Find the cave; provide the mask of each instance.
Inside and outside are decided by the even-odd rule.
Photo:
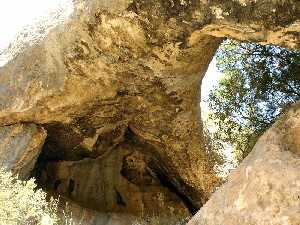
[[[3,143],[7,145],[4,161],[9,161],[13,171],[26,175],[32,170],[40,186],[53,195],[61,195],[63,199],[75,203],[80,210],[88,209],[103,213],[129,214],[138,217],[160,215],[169,218],[176,216],[183,218],[190,217],[210,204],[212,194],[220,184],[206,150],[199,104],[201,96],[201,83],[209,64],[221,42],[227,37],[243,41],[251,41],[263,44],[274,44],[292,49],[299,49],[299,8],[296,1],[256,1],[180,0],[169,1],[119,0],[113,1],[79,0],[72,2],[73,12],[61,22],[39,37],[34,37],[27,43],[12,43],[4,53],[9,56],[6,64],[0,68],[0,120]],[[224,197],[217,197],[221,202],[217,209],[222,208],[222,202],[245,209],[238,196],[225,198],[239,192],[226,191],[226,187],[245,183],[234,180],[233,184],[223,186],[216,194],[225,192]],[[266,138],[265,143],[274,142],[272,129]],[[284,145],[285,150],[299,145],[295,141],[290,145]],[[266,144],[259,142],[258,151],[265,148]],[[286,125],[283,121],[276,128],[284,130],[281,126]],[[299,123],[288,123],[288,129]],[[277,140],[289,139],[289,134]],[[252,174],[247,170],[242,178]],[[234,211],[232,218],[239,218]],[[277,151],[279,144],[272,147]],[[200,225],[204,220],[194,222]]]
[[[159,154],[159,147],[152,143],[148,143],[141,137],[134,133],[130,126],[117,126],[110,129],[84,128],[79,125],[50,124],[45,126],[48,135],[36,164],[34,174],[40,186],[49,192],[75,202],[84,207],[103,213],[125,213],[140,217],[146,217],[154,215],[165,217],[176,215],[180,218],[186,218],[196,213],[199,208],[195,206],[189,196],[183,191],[184,183],[180,178],[175,179],[169,175],[173,171],[168,171],[168,167]]]

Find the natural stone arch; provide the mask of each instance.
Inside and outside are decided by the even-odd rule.
[[[68,156],[68,151],[81,150],[79,158],[100,157],[107,149],[111,151],[130,137],[142,144],[146,143],[151,146],[151,157],[164,163],[158,163],[177,192],[186,197],[189,204],[198,209],[206,201],[216,185],[217,181],[203,146],[202,127],[199,110],[200,84],[209,63],[223,36],[229,36],[243,40],[252,40],[264,43],[271,43],[299,49],[299,21],[297,17],[299,10],[297,1],[261,1],[257,2],[246,1],[242,4],[237,1],[158,1],[92,1],[76,1],[75,11],[70,20],[52,30],[47,37],[36,45],[27,49],[4,67],[0,69],[0,81],[4,88],[0,100],[0,121],[2,125],[24,122],[32,122],[44,126],[48,131],[48,139],[45,146],[49,148],[49,143],[54,143],[54,153],[63,152]],[[99,145],[98,139],[107,141],[108,145]],[[289,15],[285,14],[284,6],[289,6]],[[69,133],[62,138],[56,139],[58,134]],[[273,8],[277,13],[274,25],[274,15]]]

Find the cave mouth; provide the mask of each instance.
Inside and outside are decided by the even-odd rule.
[[[173,172],[168,170],[168,166],[163,161],[157,153],[156,147],[148,143],[135,134],[129,126],[120,125],[107,130],[90,128],[79,128],[79,126],[54,123],[43,126],[47,129],[48,134],[41,153],[37,161],[34,173],[39,185],[49,193],[62,196],[64,201],[68,199],[86,208],[92,209],[102,213],[127,213],[138,217],[157,216],[167,217],[171,216],[183,219],[195,214],[199,209],[185,192],[185,184],[180,178],[176,179],[168,175]],[[167,204],[168,208],[163,207]]]
[[[198,112],[193,105],[197,94],[197,72],[205,68],[212,52],[220,39],[207,35],[210,31],[218,36],[228,28],[232,29],[241,22],[245,24],[236,32],[240,39],[249,40],[252,36],[245,28],[252,22],[238,18],[244,13],[234,13],[237,9],[247,10],[252,17],[251,7],[234,8],[233,15],[213,15],[221,13],[214,3],[223,7],[220,1],[211,2],[202,0],[205,7],[199,11],[192,3],[192,10],[181,1],[169,1],[177,6],[173,9],[161,1],[155,1],[148,10],[146,1],[141,1],[142,8],[138,9],[139,1],[133,3],[127,11],[119,14],[105,9],[103,15],[95,13],[95,38],[87,42],[79,39],[92,39],[88,35],[93,24],[82,27],[73,20],[69,27],[61,27],[61,36],[56,40],[52,37],[41,43],[42,48],[20,46],[28,51],[28,55],[20,55],[15,62],[25,63],[14,71],[18,73],[4,79],[11,94],[10,99],[18,100],[3,106],[4,110],[11,110],[11,118],[3,118],[13,123],[22,122],[46,123],[50,121],[72,121],[72,124],[53,123],[44,125],[48,135],[35,169],[37,179],[40,185],[84,206],[102,212],[130,213],[138,215],[163,213],[184,216],[192,214],[202,205],[195,205],[190,194],[196,186],[198,193],[211,187],[209,169],[204,153],[199,157],[202,145],[196,138],[202,138],[200,122],[195,119]],[[103,109],[103,114],[99,113],[99,122],[102,118],[102,127],[89,124],[90,119],[85,108],[89,104],[99,108],[100,101],[114,95],[115,91],[118,99],[123,97],[122,102],[104,103],[114,105]],[[171,161],[166,160],[165,153],[152,140],[151,131],[161,137],[162,148],[169,144],[164,150],[174,150],[177,167],[173,166]],[[269,19],[263,27],[257,29],[258,36],[263,33],[267,42],[271,32],[282,33],[279,22],[269,27]],[[144,138],[121,117],[126,113],[127,119],[137,124],[147,123],[142,131],[148,131],[150,138]],[[70,89],[62,87],[47,89],[58,77],[63,79],[77,81]],[[161,14],[159,6],[156,15],[156,3],[162,6],[167,15]],[[81,73],[79,65],[83,60],[86,65],[85,72]],[[84,11],[85,3],[80,1],[78,11]],[[185,159],[196,162],[186,166],[182,166]],[[83,95],[91,89],[95,91],[94,95],[88,96]],[[83,22],[88,16],[81,17],[78,13],[78,21]],[[110,90],[119,85],[123,85],[122,90]],[[199,173],[190,172],[186,169],[199,169]],[[161,25],[161,16],[166,18],[166,23]],[[205,30],[206,26],[213,25],[211,31]],[[83,116],[82,120],[73,122],[78,116]],[[85,51],[88,45],[94,48],[90,51]],[[183,182],[179,177],[188,181],[190,186]],[[255,17],[255,23],[264,19]],[[67,34],[63,34],[64,28],[69,28]],[[169,169],[173,167],[178,169],[177,173]],[[149,47],[151,53],[146,52],[144,47]],[[131,10],[136,12],[136,16],[129,14]],[[63,72],[64,66],[68,67],[68,72]],[[202,56],[201,61],[193,56]],[[181,154],[182,150],[186,150],[186,154]],[[286,18],[291,23],[293,18]],[[81,35],[80,28],[85,31]],[[67,39],[74,36],[74,40]],[[103,94],[103,98],[96,98]],[[143,39],[145,33],[145,44]]]
[[[160,150],[165,147],[163,142],[157,143],[151,140],[151,132],[146,139],[143,132],[139,130],[138,123],[131,124],[132,116],[127,121],[118,115],[117,119],[109,116],[111,108],[106,109],[104,117],[100,117],[99,108],[92,108],[91,113],[79,118],[71,124],[53,123],[44,125],[48,135],[37,163],[36,169],[37,179],[41,186],[87,208],[94,209],[99,212],[112,213],[127,213],[139,216],[145,216],[145,211],[151,215],[158,215],[162,212],[168,215],[179,215],[183,218],[195,214],[206,201],[208,196],[201,198],[201,204],[195,204],[193,193],[194,191],[204,195],[199,189],[195,190],[184,182],[176,172],[170,170],[172,163],[164,158],[164,153]],[[156,107],[158,113],[152,119],[160,122],[157,130],[165,134],[171,130],[163,119],[168,119],[182,112],[183,99],[178,91],[167,92],[165,85],[158,78],[140,87],[148,89],[144,97],[151,107]],[[208,94],[219,82],[222,75],[217,68],[215,54],[202,81],[202,100],[200,104],[202,111],[202,120],[206,122],[207,107]],[[124,100],[125,105],[132,104],[134,108],[139,108],[133,103],[141,96],[139,92],[132,92],[122,89],[117,92],[118,98]],[[143,114],[144,107],[140,111],[127,107],[124,113],[141,117],[143,122],[147,122],[149,112]],[[232,159],[232,147],[224,154],[228,159]],[[167,114],[160,118],[163,108],[167,108]],[[221,169],[228,171],[232,169],[230,161],[229,166]],[[110,124],[103,124],[102,118],[107,122],[110,118]],[[165,104],[158,107],[157,100]],[[163,207],[167,204],[168,208]],[[203,136],[199,135],[199,139]]]
[[[207,200],[207,195],[191,185],[184,182],[180,175],[169,169],[173,168],[172,161],[163,159],[164,154],[161,148],[165,148],[162,143],[159,144],[146,140],[130,122],[111,117],[112,123],[103,125],[102,115],[98,108],[93,108],[84,116],[76,119],[72,124],[54,123],[44,124],[43,126],[47,131],[47,136],[41,153],[36,164],[35,175],[40,186],[50,193],[55,193],[73,201],[84,207],[107,213],[127,213],[139,216],[146,216],[145,212],[150,216],[163,214],[187,218],[196,213]],[[166,88],[158,77],[148,83],[144,81],[140,88],[147,90],[145,98],[156,107],[158,101],[164,102],[164,107],[172,113],[162,116],[167,122],[174,115],[181,113],[183,100],[178,91],[172,91],[168,94]],[[141,95],[133,94],[124,88],[116,93],[121,100],[131,97],[137,98]],[[160,124],[159,130],[164,129],[168,130],[169,124]],[[125,100],[126,105],[133,102]],[[143,114],[138,110],[136,114]],[[139,107],[133,103],[133,107]],[[204,77],[212,76],[208,74]],[[164,114],[161,110],[159,113]]]

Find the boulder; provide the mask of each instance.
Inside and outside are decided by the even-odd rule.
[[[34,124],[17,124],[13,125],[0,127],[0,165],[5,168],[11,170],[14,174],[18,174],[20,178],[24,179],[29,177],[30,174],[35,165],[37,159],[42,149],[43,144],[46,137],[46,131],[42,128]]]
[[[300,219],[300,141],[300,104],[298,103],[283,116],[267,131],[262,135],[249,155],[242,163],[237,170],[231,173],[226,184],[222,186],[212,195],[210,199],[192,219],[187,225],[239,225],[243,224],[252,225],[300,225]]]

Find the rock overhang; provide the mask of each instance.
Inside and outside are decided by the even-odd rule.
[[[215,187],[217,181],[204,149],[199,108],[199,86],[210,61],[223,37],[227,36],[243,40],[251,40],[263,43],[271,43],[299,49],[299,37],[297,33],[299,26],[297,1],[272,2],[268,1],[239,3],[235,1],[138,1],[76,1],[74,14],[68,22],[52,30],[43,41],[19,54],[16,58],[0,70],[0,81],[6,92],[0,99],[0,123],[4,125],[21,122],[33,122],[49,129],[45,147],[52,141],[62,152],[75,149],[65,144],[68,139],[64,134],[71,137],[70,142],[80,148],[79,157],[97,157],[98,152],[93,152],[95,144],[102,146],[100,152],[110,148],[114,148],[125,139],[126,130],[130,129],[139,140],[154,146],[153,154],[167,166],[167,176],[182,194],[188,197],[193,206],[201,207]],[[282,11],[275,18],[285,17],[280,23],[273,24],[274,13],[269,10],[269,6]],[[289,15],[283,14],[282,7],[290,3]],[[114,142],[117,126],[121,131],[118,141]],[[60,160],[66,160],[64,153]],[[73,157],[72,152],[65,155]]]

